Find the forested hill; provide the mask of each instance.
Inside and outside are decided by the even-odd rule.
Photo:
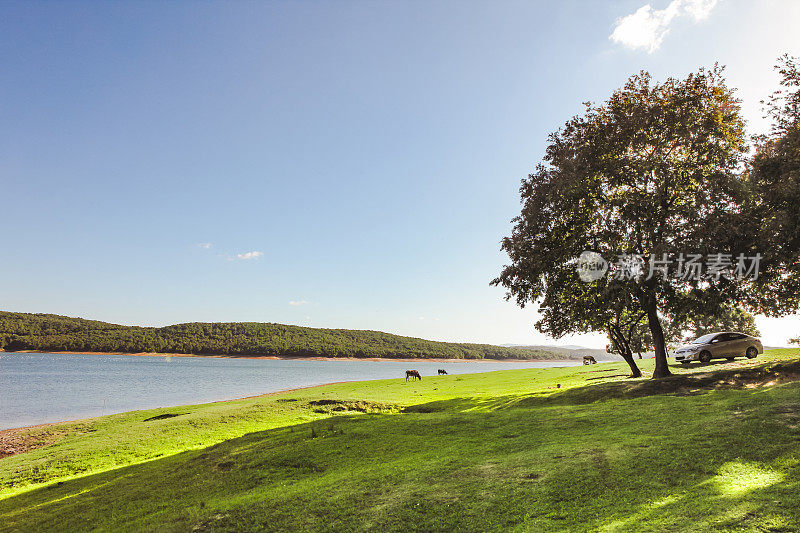
[[[135,353],[141,352],[210,355],[324,357],[393,358],[519,359],[568,359],[569,355],[536,349],[510,348],[484,344],[452,343],[432,341],[374,331],[312,328],[268,323],[190,323],[173,325],[159,328],[117,325],[103,322],[48,314],[31,314],[0,311],[0,348],[6,351],[28,350],[53,352],[62,351],[112,352]]]

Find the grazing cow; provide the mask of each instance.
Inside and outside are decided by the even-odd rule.
[[[417,379],[421,380],[421,376],[417,370],[407,370],[406,373],[406,380],[407,382],[410,376],[412,380]]]
[[[583,365],[596,364],[597,362],[593,356],[584,356],[583,359]]]
[[[446,370],[442,369],[439,369],[438,371],[438,375],[446,375],[448,374]]]

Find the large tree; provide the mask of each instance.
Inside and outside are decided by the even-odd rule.
[[[739,215],[746,190],[739,173],[746,148],[744,130],[734,95],[724,82],[721,68],[716,67],[656,84],[645,71],[632,77],[602,105],[587,104],[584,114],[574,117],[550,137],[543,163],[521,185],[522,210],[510,235],[501,242],[511,261],[493,282],[507,288],[507,298],[515,298],[518,304],[538,303],[545,316],[557,306],[564,306],[567,315],[573,303],[558,296],[562,293],[574,294],[584,282],[575,272],[575,259],[585,250],[594,250],[610,261],[622,254],[673,260],[689,253],[705,254],[738,251],[719,249],[719,243],[734,241],[723,234],[732,219]],[[726,278],[697,280],[690,276],[652,275],[646,268],[643,275],[626,276],[625,269],[613,269],[625,283],[624,287],[647,317],[656,355],[655,378],[669,375],[662,317],[670,312],[673,303],[690,294],[708,311],[731,299],[735,285]]]

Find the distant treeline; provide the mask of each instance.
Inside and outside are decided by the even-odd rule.
[[[27,350],[53,352],[62,351],[112,352],[137,353],[142,352],[211,355],[320,357],[498,359],[569,359],[567,354],[535,349],[509,348],[484,344],[454,343],[440,342],[400,336],[375,331],[311,328],[270,323],[185,323],[158,328],[118,325],[97,321],[46,314],[15,313],[0,311],[0,349],[7,351]]]

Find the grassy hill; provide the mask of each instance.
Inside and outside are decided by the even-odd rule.
[[[590,367],[518,370],[424,378],[420,383],[391,380],[339,384],[235,401],[128,413],[22,431],[16,438],[42,447],[0,460],[0,531],[288,531],[392,531],[797,531],[800,519],[800,350],[775,350],[758,359],[674,368],[676,376],[662,380],[626,379],[624,363],[606,363]],[[652,360],[643,360],[643,371],[652,371]]]
[[[546,345],[531,345],[507,344],[502,346],[513,348],[545,351],[560,354],[572,359],[580,359],[586,355],[592,356],[597,360],[615,361],[620,360],[620,356],[609,353],[604,349],[589,348],[581,347],[569,347]]]
[[[374,331],[312,328],[269,323],[185,323],[158,328],[121,325],[49,314],[31,314],[0,311],[0,348],[9,351],[27,350],[55,352],[60,351],[80,351],[138,353],[144,352],[213,355],[257,356],[392,358],[515,359],[569,359],[569,354],[535,349],[511,348],[482,344],[438,342]]]

